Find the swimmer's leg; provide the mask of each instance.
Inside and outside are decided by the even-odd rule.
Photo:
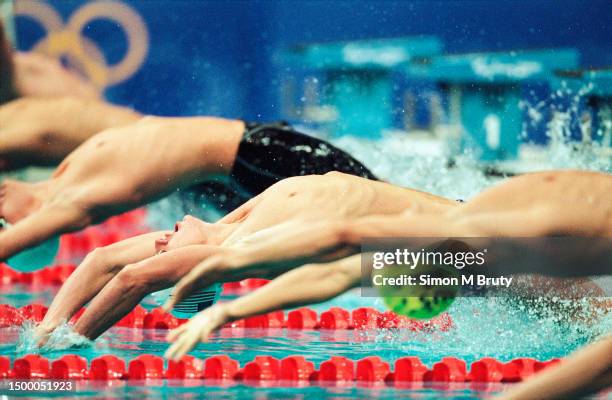
[[[96,249],[87,255],[83,261],[64,284],[54,299],[42,322],[37,328],[39,335],[44,335],[51,332],[61,323],[68,320],[84,305],[88,302],[126,265],[136,263],[155,255],[154,240],[164,235],[165,231],[144,234],[121,241],[108,246]]]
[[[206,245],[193,245],[170,251],[127,266],[116,275],[109,282],[93,300],[75,326],[75,331],[80,334],[92,339],[96,338],[131,311],[147,294],[171,287],[192,268],[205,258],[222,251],[221,247]]]

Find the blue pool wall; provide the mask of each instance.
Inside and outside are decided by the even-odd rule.
[[[447,52],[490,51],[507,49],[570,46],[580,50],[583,67],[599,67],[612,65],[612,34],[609,22],[612,18],[612,7],[607,0],[593,0],[588,2],[560,1],[341,1],[167,1],[122,0],[139,12],[147,22],[151,45],[149,54],[143,67],[127,81],[107,90],[108,97],[118,103],[132,106],[143,112],[167,115],[208,114],[257,120],[275,119],[280,117],[277,74],[272,56],[279,49],[292,44],[430,34],[438,36],[443,42]],[[119,60],[127,47],[120,31],[107,22],[91,23],[84,33],[98,43],[108,61]],[[28,49],[44,32],[27,18],[17,18],[18,41],[22,49]],[[49,0],[50,4],[66,19],[85,2],[66,0]]]

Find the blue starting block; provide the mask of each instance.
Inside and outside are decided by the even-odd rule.
[[[427,36],[422,37],[386,39],[323,44],[315,44],[296,47],[281,53],[280,62],[284,67],[281,72],[285,77],[283,87],[283,101],[286,117],[311,124],[318,124],[335,135],[349,134],[376,138],[382,130],[392,128],[394,124],[393,82],[397,67],[408,62],[415,57],[423,57],[441,53],[442,45],[438,38]],[[303,89],[296,89],[296,79],[305,82]],[[302,103],[295,107],[296,102]]]
[[[412,62],[407,69],[408,74],[413,77],[436,82],[447,101],[449,124],[461,127],[461,135],[460,144],[461,150],[472,149],[478,153],[480,159],[486,161],[511,159],[517,156],[523,122],[523,112],[519,105],[525,85],[548,85],[554,70],[560,69],[577,68],[579,56],[577,51],[572,49],[547,49],[534,51],[516,51],[489,53],[476,53],[435,56],[418,63]]]
[[[572,139],[579,140],[583,142],[598,142],[604,147],[612,147],[612,69],[600,69],[598,70],[579,70],[557,71],[554,87],[558,94],[560,104],[556,106],[562,111],[569,111],[575,119],[570,125],[570,134]]]

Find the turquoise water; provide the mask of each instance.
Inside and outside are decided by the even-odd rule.
[[[369,356],[376,355],[391,363],[399,357],[418,356],[429,366],[447,356],[462,357],[468,364],[487,355],[505,361],[518,357],[531,357],[543,360],[564,356],[596,337],[612,330],[612,315],[589,325],[573,321],[561,321],[553,315],[547,316],[532,314],[526,309],[495,298],[457,299],[449,311],[454,321],[454,328],[448,332],[422,333],[389,330],[367,331],[295,331],[279,329],[259,330],[223,330],[213,336],[209,342],[200,344],[191,354],[200,358],[221,354],[226,354],[244,364],[258,355],[270,355],[280,358],[290,355],[302,355],[317,365],[331,356],[343,356],[356,360]],[[121,398],[127,396],[163,398],[192,398],[196,397],[278,399],[305,398],[419,398],[428,399],[451,398],[479,398],[501,390],[501,385],[462,384],[444,385],[431,384],[397,388],[380,385],[368,386],[352,384],[345,386],[268,387],[260,385],[217,383],[198,381],[78,382],[78,395],[82,397]],[[378,175],[392,182],[452,198],[468,199],[495,182],[467,157],[456,161],[452,168],[448,166],[446,154],[427,156],[417,154],[409,143],[398,137],[387,137],[375,144],[347,137],[335,142],[361,159]],[[144,353],[162,355],[167,346],[165,339],[166,331],[145,331],[114,327],[92,345],[64,350],[43,349],[37,350],[24,345],[29,333],[18,328],[0,328],[0,354],[15,358],[37,351],[52,360],[67,354],[78,354],[90,360],[98,356],[109,353],[128,359]],[[18,307],[34,302],[49,305],[57,288],[13,286],[0,288],[0,302]],[[182,216],[181,202],[172,196],[154,205],[150,214],[152,226],[167,228]],[[384,309],[380,300],[360,297],[357,291],[314,307],[319,312],[336,305],[350,310],[362,306]],[[589,155],[579,157],[567,147],[561,147],[556,153],[567,157],[550,157],[551,164],[540,166],[544,169],[557,167],[553,160],[563,160],[565,166],[606,170],[610,166],[593,163]]]
[[[269,355],[281,358],[291,355],[302,355],[317,366],[332,355],[343,356],[354,360],[376,355],[391,363],[396,359],[405,356],[418,356],[429,366],[446,356],[463,358],[468,364],[482,357],[491,356],[506,362],[516,357],[532,357],[543,360],[563,356],[612,326],[608,318],[589,327],[560,323],[551,318],[531,316],[519,308],[508,305],[499,299],[458,299],[450,311],[455,327],[448,332],[420,333],[392,330],[354,331],[303,331],[279,329],[225,329],[215,334],[208,343],[201,343],[191,354],[200,358],[221,354],[226,354],[244,364],[258,355]],[[265,398],[358,397],[391,398],[405,397],[422,398],[476,398],[502,389],[501,385],[464,384],[450,385],[429,384],[399,388],[382,385],[367,386],[352,384],[341,386],[315,387],[308,385],[300,387],[267,387],[260,385],[217,383],[198,381],[154,381],[140,382],[81,382],[78,387],[78,396],[122,397],[128,395],[168,398],[189,398],[204,394],[218,398]],[[124,328],[113,328],[94,343],[82,348],[36,350],[23,344],[29,334],[27,329],[12,327],[0,329],[0,354],[9,356],[13,359],[26,354],[37,352],[52,360],[67,354],[78,354],[90,360],[104,354],[113,354],[128,360],[144,353],[162,355],[167,347],[164,330],[143,330]],[[42,288],[31,294],[32,288],[15,286],[3,287],[0,302],[20,306],[35,302],[49,304],[56,289]],[[332,304],[350,309],[364,305],[382,308],[378,299],[362,298],[354,291],[337,299]],[[329,308],[331,303],[316,306],[318,312]],[[144,305],[153,306],[148,300]]]

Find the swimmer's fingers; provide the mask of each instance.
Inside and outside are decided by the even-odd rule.
[[[188,329],[189,325],[189,323],[185,323],[174,329],[169,332],[167,336],[167,340],[170,342],[173,342]]]
[[[44,328],[40,325],[35,328],[33,336],[34,336],[34,340],[37,346],[40,347],[44,346],[48,341],[52,332],[53,332],[53,329],[48,329]]]
[[[165,355],[166,358],[178,361],[186,354],[194,348],[199,341],[206,341],[212,332],[225,323],[226,319],[225,311],[223,306],[213,306],[192,318],[189,322],[185,324],[183,329],[177,328],[175,334],[169,335],[169,339],[174,341],[174,344],[170,346]]]
[[[178,361],[186,354],[194,348],[199,340],[199,335],[189,330],[182,334],[170,347],[166,352],[164,356],[170,360]]]

